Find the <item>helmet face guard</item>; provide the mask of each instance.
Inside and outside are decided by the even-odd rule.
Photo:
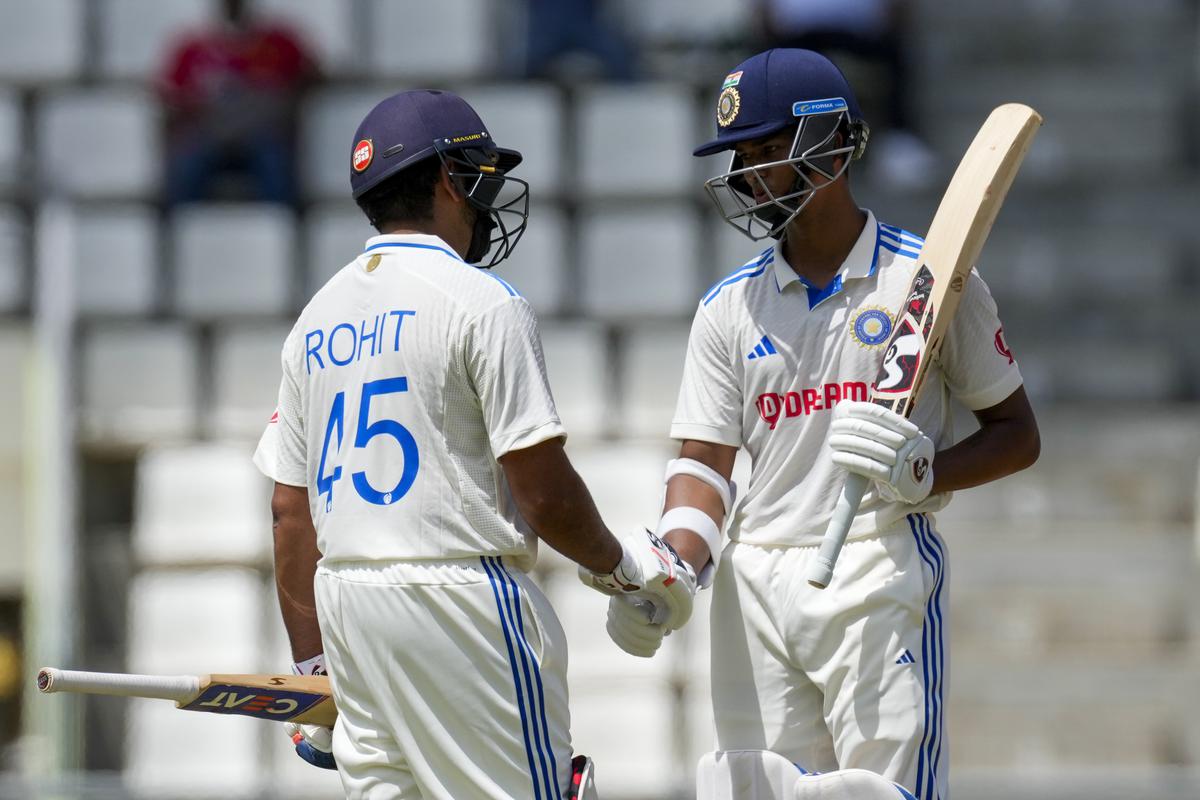
[[[476,213],[471,242],[464,260],[485,269],[491,268],[510,255],[525,231],[528,219],[529,186],[526,181],[506,175],[507,171],[520,162],[520,155],[515,152],[492,147],[444,147],[440,141],[436,146],[438,155],[449,175]],[[481,263],[490,252],[492,257],[485,263]]]
[[[843,175],[851,162],[861,156],[869,134],[865,122],[852,120],[847,110],[843,108],[832,112],[800,116],[788,158],[747,167],[737,153],[733,153],[728,171],[705,182],[704,187],[725,220],[751,239],[780,238],[786,228],[806,206],[816,191],[831,184]],[[781,167],[789,167],[795,177],[787,190],[778,195],[769,188],[764,172]],[[767,196],[761,203],[755,200],[752,184]],[[838,132],[847,132],[844,142],[837,143]]]

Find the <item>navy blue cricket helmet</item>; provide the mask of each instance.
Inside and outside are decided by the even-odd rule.
[[[693,150],[696,157],[734,149],[738,143],[769,137],[794,127],[795,133],[787,159],[746,167],[734,152],[728,171],[705,182],[705,188],[725,220],[754,240],[779,236],[817,191],[840,177],[851,161],[862,156],[870,132],[850,86],[840,69],[826,57],[811,50],[779,48],[762,52],[741,63],[723,79],[716,103],[717,137]],[[797,178],[789,191],[775,196],[759,179],[758,170],[790,165]],[[767,200],[758,203],[754,198],[750,180],[766,189]]]
[[[528,183],[507,174],[523,160],[518,151],[497,146],[480,117],[466,101],[452,92],[433,90],[403,91],[382,100],[366,115],[355,133],[351,156],[351,190],[356,200],[408,167],[432,157],[439,158],[478,214],[466,261],[477,264],[491,251],[493,257],[481,267],[492,267],[510,254],[526,228],[528,213]]]

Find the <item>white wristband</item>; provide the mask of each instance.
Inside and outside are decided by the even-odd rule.
[[[324,659],[324,654],[321,653],[302,662],[293,663],[291,672],[295,675],[302,675],[306,676],[317,675],[327,675]]]
[[[733,495],[731,489],[731,483],[712,468],[696,460],[688,458],[680,458],[668,461],[664,482],[668,482],[675,475],[687,475],[705,483],[718,492],[723,504],[725,515],[729,515],[733,502]]]
[[[721,532],[710,516],[698,508],[686,506],[680,506],[669,510],[661,517],[655,534],[661,538],[671,530],[684,529],[694,532],[702,538],[708,546],[714,571],[719,562],[721,549]]]

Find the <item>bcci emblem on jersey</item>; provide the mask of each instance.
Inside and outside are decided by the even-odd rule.
[[[892,330],[893,324],[891,318],[885,309],[875,306],[860,309],[852,318],[849,326],[851,335],[860,346],[870,348],[880,347],[887,342]]]

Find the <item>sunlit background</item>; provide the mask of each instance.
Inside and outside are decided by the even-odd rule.
[[[817,42],[763,21],[766,6],[791,7],[798,21],[823,3],[716,0],[258,0],[250,9],[291,28],[313,65],[294,110],[295,188],[267,196],[245,171],[221,174],[204,202],[183,202],[167,181],[177,104],[164,87],[180,38],[218,23],[224,5],[214,0],[0,0],[0,798],[311,800],[341,796],[336,778],[296,759],[280,727],[255,720],[176,712],[168,702],[37,695],[32,681],[38,665],[149,673],[286,672],[290,663],[271,583],[268,487],[248,459],[275,402],[279,347],[297,311],[328,276],[358,253],[370,230],[348,197],[349,156],[356,123],[379,98],[404,88],[453,88],[475,105],[500,144],[522,150],[535,201],[527,236],[499,272],[528,298],[541,316],[548,368],[575,460],[614,530],[655,522],[690,314],[705,288],[758,250],[714,214],[700,186],[726,162],[689,156],[713,132],[716,91],[735,63],[773,42]],[[875,135],[852,176],[859,202],[886,221],[923,234],[957,159],[992,106],[1015,99],[1035,106],[1046,120],[980,260],[1043,427],[1043,458],[1028,473],[958,496],[939,523],[953,553],[949,741],[955,797],[1180,800],[1200,797],[1200,612],[1197,585],[1196,504],[1200,433],[1200,17],[1194,0],[913,0],[894,26],[869,17],[876,2],[845,2],[832,19],[876,47],[830,50],[857,86]],[[601,795],[612,800],[690,797],[697,757],[713,747],[708,699],[707,607],[650,662],[622,655],[603,633],[604,599],[584,589],[560,557],[544,553],[537,573],[571,638],[570,675],[576,749],[596,758]],[[260,108],[229,106],[230,128]]]

